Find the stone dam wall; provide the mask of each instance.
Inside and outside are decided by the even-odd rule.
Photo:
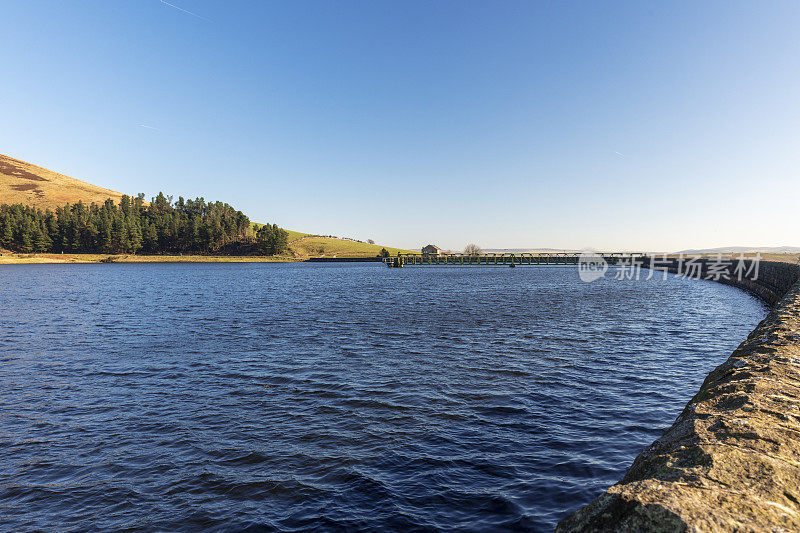
[[[757,278],[751,273],[739,280],[732,264],[726,271],[730,278],[717,280],[751,292],[769,304],[773,309],[727,360],[708,375],[700,389],[669,429],[637,457],[623,479],[592,502],[561,521],[555,531],[800,531],[800,281],[800,266],[787,263],[761,261]],[[704,260],[700,268],[705,275],[719,269]],[[674,273],[684,266],[676,260],[665,268]],[[655,269],[659,266],[644,264]]]

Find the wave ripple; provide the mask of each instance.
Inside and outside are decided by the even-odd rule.
[[[575,270],[563,268],[385,269],[379,265],[133,264],[0,266],[0,328],[0,530],[244,530],[248,531],[359,530],[544,530],[618,480],[635,455],[669,425],[712,368],[721,362],[765,313],[754,299],[727,286],[669,278],[665,281],[580,283]]]

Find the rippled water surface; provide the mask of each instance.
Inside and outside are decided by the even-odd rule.
[[[581,283],[573,267],[427,267],[388,269],[379,264],[120,264],[112,265],[14,265],[0,268],[0,530],[243,530],[493,530],[545,530],[619,479],[639,451],[669,426],[712,368],[721,363],[766,313],[760,302],[733,288],[709,282],[678,279]]]

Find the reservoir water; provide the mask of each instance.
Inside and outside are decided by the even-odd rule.
[[[755,298],[728,286],[673,277],[643,281],[605,279],[583,284],[574,267],[427,267],[388,269],[379,264],[117,264],[0,266],[0,530],[185,530],[255,531],[348,530],[551,530],[556,522],[621,478],[635,456],[671,424],[711,369],[721,363],[767,313]]]

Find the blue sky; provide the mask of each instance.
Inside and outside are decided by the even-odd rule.
[[[3,78],[0,84],[0,152],[123,192],[164,193],[228,201],[257,221],[270,221],[295,230],[376,240],[380,243],[416,248],[431,242],[456,250],[473,241],[485,247],[539,247],[658,250],[734,245],[800,245],[800,33],[800,2],[677,2],[335,2],[197,1],[191,0],[77,1],[0,0],[4,22],[0,42]]]

